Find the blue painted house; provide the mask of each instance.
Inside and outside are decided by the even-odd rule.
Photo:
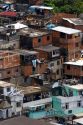
[[[82,97],[83,91],[82,92],[83,88],[83,85],[77,84],[79,85],[70,85],[72,86],[68,85],[64,85],[56,87],[53,89],[53,94],[52,98],[53,104],[53,108],[56,112],[55,115],[61,117],[63,117],[68,116],[66,117],[72,116],[76,116],[83,115],[83,95]]]

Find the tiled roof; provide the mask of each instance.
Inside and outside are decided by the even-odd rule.
[[[12,17],[16,17],[17,15],[17,13],[15,12],[7,11],[5,12],[0,12],[0,16],[5,16]]]

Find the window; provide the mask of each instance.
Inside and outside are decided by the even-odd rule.
[[[66,110],[67,109],[69,109],[69,104],[67,102],[65,105]]]
[[[76,43],[75,46],[78,47],[79,47],[79,43]]]
[[[50,67],[53,67],[54,65],[54,63],[52,63],[51,62]]]
[[[57,65],[60,65],[60,61],[57,61]]]
[[[18,69],[14,70],[17,72],[18,72]]]
[[[10,92],[10,87],[8,87],[7,90],[7,92]]]
[[[78,56],[78,54],[75,54],[75,58],[79,57]]]
[[[17,107],[21,107],[21,102],[17,102],[16,105]]]
[[[70,65],[67,65],[67,69],[70,70]]]
[[[55,57],[56,55],[56,51],[54,49],[52,52],[52,57]]]
[[[0,94],[3,94],[3,88],[0,88]]]
[[[53,55],[57,54],[56,53],[53,49]]]
[[[70,39],[72,38],[72,35],[67,35],[67,38]]]
[[[82,72],[83,70],[83,65],[82,67]]]
[[[79,90],[79,95],[83,95],[83,90],[81,90],[80,92]]]
[[[47,40],[50,40],[50,36],[47,36]]]
[[[72,110],[69,110],[68,113],[72,113]]]
[[[38,38],[38,42],[40,43],[41,42],[41,38]]]
[[[8,71],[7,74],[10,74],[10,71]]]
[[[69,91],[69,96],[73,96],[73,92],[70,88]]]
[[[60,37],[62,38],[66,38],[66,34],[64,33],[60,33]]]
[[[0,71],[0,79],[2,77],[2,73]]]
[[[80,107],[81,105],[81,101],[78,101],[77,103],[77,107]]]
[[[59,75],[59,70],[57,70],[57,75]]]

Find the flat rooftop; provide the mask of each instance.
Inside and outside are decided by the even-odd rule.
[[[46,35],[50,33],[42,31],[35,30],[31,28],[23,28],[25,29],[21,29],[19,33],[19,35],[23,35],[29,37],[36,37]]]
[[[34,86],[18,86],[18,89],[22,90],[23,93],[27,95],[38,93],[44,92],[48,91],[48,88],[44,87]]]
[[[51,30],[64,33],[69,35],[78,33],[82,32],[80,30],[76,30],[76,29],[69,28],[62,26],[58,26],[51,29]]]
[[[12,27],[17,30],[19,29],[28,28],[28,26],[18,22],[14,24],[12,24],[6,25],[7,29],[8,27]]]
[[[14,51],[2,50],[0,50],[0,59],[2,59],[6,57],[17,55],[18,55],[20,54]]]
[[[25,49],[21,50],[17,50],[17,52],[21,55],[28,55],[26,56],[31,55],[35,55],[39,53],[36,51],[24,50]]]
[[[82,84],[79,84],[75,85],[64,85],[67,86],[72,89],[81,90],[83,90],[83,85]]]
[[[16,86],[14,84],[3,81],[0,81],[0,87],[5,88],[5,87]]]
[[[50,44],[51,45],[43,46],[36,48],[37,50],[41,50],[46,52],[50,52],[54,50],[59,50],[61,48],[53,46]]]
[[[80,118],[72,120],[76,123],[80,123],[78,124],[83,125],[83,118]]]
[[[82,58],[76,61],[72,61],[66,62],[63,64],[72,65],[79,66],[83,66],[83,59]]]
[[[83,25],[83,20],[79,18],[63,18],[63,20],[65,20],[72,24],[77,25],[81,25],[79,26]]]

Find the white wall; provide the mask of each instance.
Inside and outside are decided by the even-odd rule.
[[[65,107],[66,103],[70,104],[69,105],[69,109],[77,108],[78,106],[77,105],[78,101],[81,101],[81,107],[83,107],[83,98],[80,97],[82,96],[75,96],[71,97],[65,97],[65,98],[61,100],[61,107]]]
[[[44,104],[48,104],[46,103],[52,102],[52,98],[44,98],[46,99],[42,99],[34,101],[23,103],[23,107],[24,109],[29,107],[39,105]]]
[[[4,89],[3,87],[3,94],[6,96],[8,96],[9,92],[7,92],[7,88],[6,86]],[[14,90],[16,88],[12,86],[11,86],[9,87],[8,88],[10,88],[10,92]]]
[[[22,94],[18,94],[20,95],[12,96],[10,97],[11,101],[12,108],[12,112],[16,115],[19,111],[21,114],[23,103],[23,95]],[[19,107],[17,107],[16,103],[19,102],[21,103],[21,106]]]
[[[48,63],[48,67],[51,67],[49,68],[53,71],[52,72],[56,74],[56,79],[60,79],[62,75],[61,73],[62,65],[61,59],[55,59],[57,60],[51,61]],[[57,65],[57,61],[61,62],[59,63],[61,64]],[[55,73],[58,71],[56,70],[59,70],[59,74]],[[54,66],[51,66],[51,64],[54,64]]]

